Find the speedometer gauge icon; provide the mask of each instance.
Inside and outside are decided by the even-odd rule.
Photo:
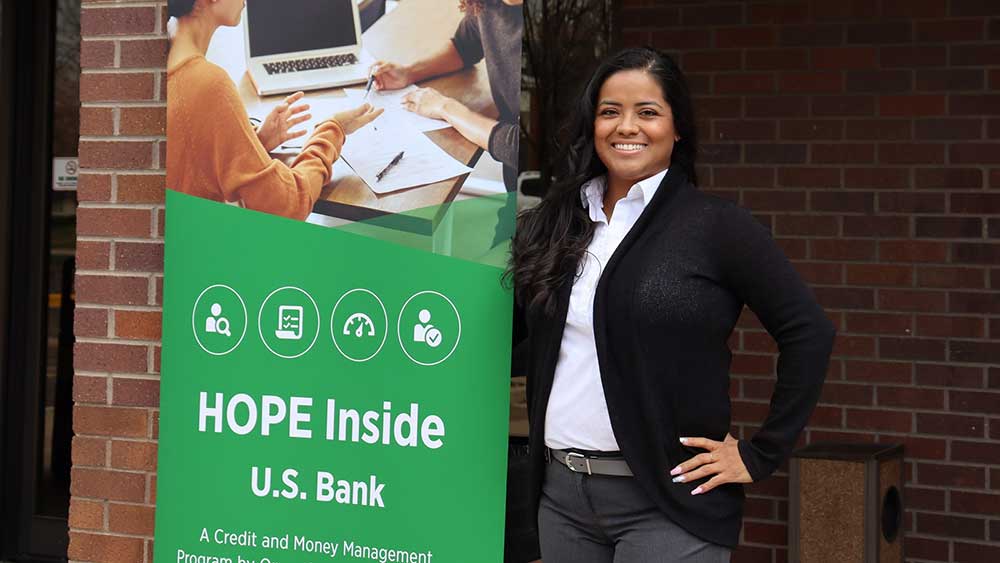
[[[356,288],[345,293],[335,304],[329,327],[334,346],[348,360],[356,362],[365,362],[375,357],[384,345],[388,332],[388,320],[385,306],[377,295],[368,289]]]
[[[374,324],[369,316],[363,313],[353,313],[346,321],[343,326],[343,335],[349,335],[353,334],[356,337],[360,338],[365,335],[370,336],[375,336],[375,329]]]

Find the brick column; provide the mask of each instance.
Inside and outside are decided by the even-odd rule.
[[[702,142],[702,188],[742,203],[767,225],[814,290],[840,331],[825,391],[803,441],[828,440],[902,442],[906,448],[906,557],[908,561],[1000,562],[1000,178],[1000,2],[985,0],[676,1],[624,0],[620,11],[624,44],[652,44],[676,55],[695,92]],[[766,416],[775,365],[774,344],[750,313],[745,315],[735,338],[732,393],[735,429],[748,437]],[[742,545],[733,561],[775,563],[787,561],[787,473],[750,487]]]
[[[71,491],[69,560],[133,563],[151,561],[155,496],[159,390],[159,364],[162,282],[165,119],[166,1],[83,0],[81,18],[81,124],[76,293],[73,463]]]

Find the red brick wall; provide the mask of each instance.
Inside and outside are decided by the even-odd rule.
[[[152,548],[159,393],[159,351],[161,312],[165,110],[166,0],[81,0],[81,121],[76,298],[75,402],[69,560],[134,563],[152,561]]]
[[[624,0],[619,15],[624,45],[654,45],[676,54],[696,94],[703,146],[702,187],[740,202],[765,222],[816,293],[840,331],[825,391],[803,441],[834,440],[900,442],[906,445],[906,560],[973,562],[1000,561],[1000,105],[1000,2],[993,0],[837,0],[748,2]],[[740,432],[749,436],[766,414],[775,363],[773,342],[749,314],[735,343],[734,413]],[[750,488],[743,542],[735,562],[784,562],[787,558],[787,473]]]

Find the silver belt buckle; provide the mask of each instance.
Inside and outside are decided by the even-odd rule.
[[[587,475],[592,475],[590,463],[590,459],[576,452],[567,452],[565,460],[568,468],[575,473],[583,472],[583,468],[578,468],[573,465],[573,458],[578,458],[585,462],[585,467]]]

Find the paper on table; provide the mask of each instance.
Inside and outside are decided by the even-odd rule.
[[[342,151],[341,156],[375,193],[380,194],[441,181],[467,173],[473,170],[457,161],[423,134],[415,130],[401,129],[388,130],[381,126],[377,132],[372,125],[367,125],[350,136]],[[401,152],[405,153],[402,159],[379,180],[375,177]],[[384,114],[375,123],[384,119]]]
[[[377,107],[385,108],[385,112],[380,120],[388,127],[408,126],[419,131],[426,132],[450,127],[449,123],[443,120],[429,118],[410,111],[401,105],[403,97],[410,92],[417,90],[416,86],[411,86],[399,90],[385,91],[377,91],[373,88],[368,95],[367,99],[364,99],[365,89],[345,88],[344,92],[351,98],[356,100],[357,106],[366,101]]]

